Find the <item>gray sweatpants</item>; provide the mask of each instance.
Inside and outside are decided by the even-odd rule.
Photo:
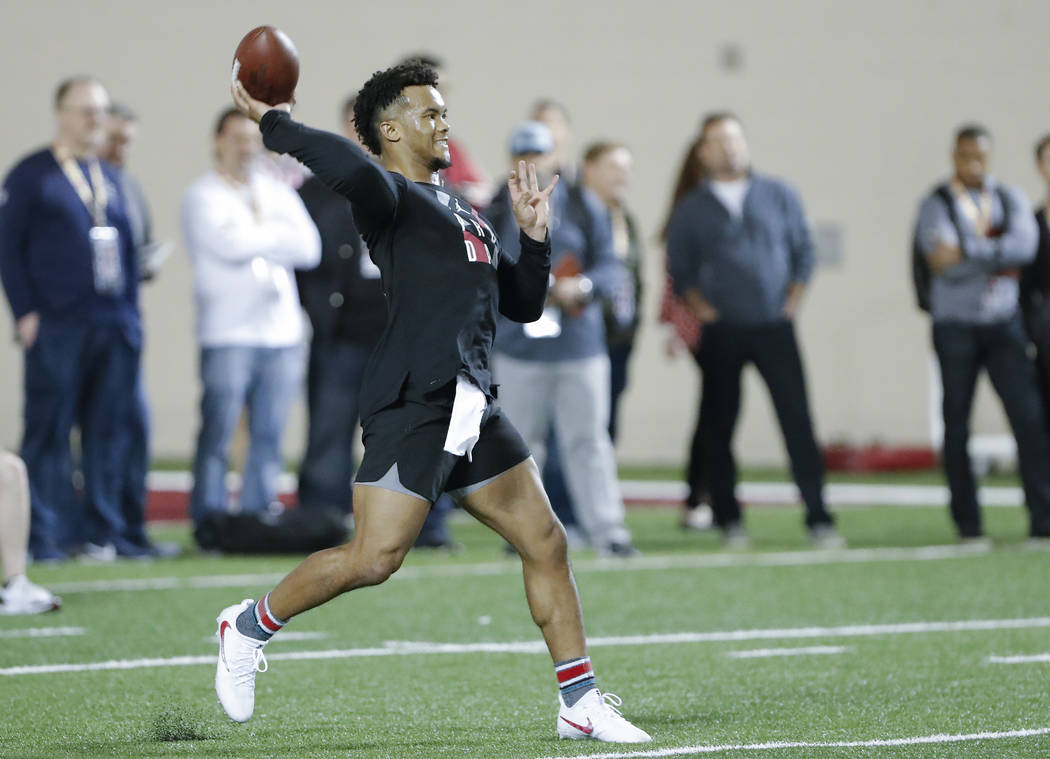
[[[558,361],[522,361],[497,352],[492,358],[493,377],[499,384],[499,404],[523,437],[542,472],[545,460],[548,433],[552,423],[560,444],[564,474],[580,525],[595,546],[605,547],[614,542],[630,542],[630,534],[624,523],[625,509],[618,483],[614,452],[608,432],[610,364],[606,353],[586,359]]]

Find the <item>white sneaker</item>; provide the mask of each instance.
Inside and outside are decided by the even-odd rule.
[[[117,557],[117,553],[116,548],[113,543],[97,544],[89,542],[83,545],[81,557],[82,561],[97,562],[103,562],[107,563],[116,561]]]
[[[240,603],[223,610],[216,619],[218,626],[219,650],[215,682],[215,689],[221,705],[231,720],[244,723],[252,716],[254,708],[255,673],[267,671],[267,663],[262,649],[266,642],[243,635],[237,630],[236,621],[239,614],[255,602],[251,599],[246,599]]]
[[[47,590],[29,581],[25,574],[14,576],[5,586],[0,587],[0,614],[9,615],[21,615],[38,614],[58,610],[61,606],[61,599],[55,596]]]
[[[636,727],[624,718],[617,708],[623,703],[620,698],[614,694],[608,693],[603,694],[596,687],[587,693],[572,707],[566,706],[559,693],[560,708],[557,723],[558,738],[579,739],[592,739],[604,742],[621,743],[642,743],[651,741],[650,735]]]
[[[711,507],[707,504],[702,503],[696,506],[688,507],[683,507],[679,525],[683,530],[692,531],[705,531],[713,529],[714,525],[713,513]]]

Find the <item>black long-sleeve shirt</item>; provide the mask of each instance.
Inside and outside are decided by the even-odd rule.
[[[267,149],[290,154],[306,164],[322,182],[351,200],[355,221],[381,274],[388,307],[387,326],[366,370],[361,399],[363,420],[402,397],[419,400],[465,373],[490,398],[494,396],[489,365],[497,312],[521,323],[539,318],[546,297],[550,267],[550,239],[539,244],[521,232],[522,255],[516,264],[501,260],[499,241],[489,224],[465,201],[441,186],[411,181],[397,173],[384,170],[347,139],[299,124],[280,111],[269,111],[259,123]]]

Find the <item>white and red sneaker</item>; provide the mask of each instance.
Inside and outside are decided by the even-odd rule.
[[[608,693],[603,694],[596,688],[588,692],[573,707],[567,707],[559,694],[560,707],[557,722],[557,730],[559,738],[577,739],[592,739],[604,742],[619,743],[642,743],[651,741],[650,735],[633,725],[622,716],[617,707],[622,704],[622,700],[614,694]]]
[[[14,577],[4,586],[0,586],[0,614],[7,615],[20,615],[39,614],[58,610],[61,606],[61,599],[42,587],[28,580],[25,574],[21,574]]]
[[[255,602],[251,599],[246,599],[240,603],[223,610],[216,619],[218,626],[219,650],[215,682],[215,688],[220,703],[231,720],[244,723],[252,716],[254,709],[254,693],[256,673],[267,671],[267,663],[262,649],[266,642],[246,636],[238,631],[236,625],[237,617]]]

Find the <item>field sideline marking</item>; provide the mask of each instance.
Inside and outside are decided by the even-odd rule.
[[[794,748],[843,748],[866,747],[890,747],[916,745],[954,743],[1040,736],[1050,734],[1050,727],[996,732],[986,732],[966,734],[940,734],[905,738],[852,741],[819,742],[783,741],[749,744],[702,745],[620,753],[606,753],[545,757],[540,759],[610,759],[651,758],[742,751],[772,750]]]
[[[910,548],[869,548],[820,551],[813,550],[760,553],[722,553],[676,556],[644,556],[628,559],[578,559],[571,562],[575,572],[656,571],[687,569],[751,567],[776,567],[916,561],[933,561],[976,557],[991,554],[993,549],[979,545],[942,545]],[[133,591],[271,586],[282,580],[286,573],[261,573],[253,574],[114,579],[91,581],[76,581],[49,584],[50,589],[59,594],[90,592]],[[414,580],[439,577],[446,578],[481,576],[521,575],[521,563],[509,558],[505,561],[465,565],[407,566],[393,575],[392,580]]]
[[[85,634],[85,629],[80,627],[51,627],[49,628],[36,628],[18,629],[0,630],[0,638],[36,638],[47,637],[76,636]]]
[[[1001,656],[989,656],[987,660],[989,663],[1008,664],[1037,663],[1050,663],[1050,653],[1043,653],[1045,654],[1029,655]]]
[[[950,497],[947,485],[893,484],[854,482],[828,483],[824,487],[824,499],[830,506],[851,505],[883,505],[917,507],[946,507]],[[687,497],[688,485],[680,481],[622,479],[619,483],[623,497],[630,501],[679,503]],[[738,483],[736,494],[740,499],[753,504],[796,504],[802,502],[795,483],[784,481],[764,482],[746,480]],[[1023,490],[1017,486],[985,486],[978,489],[980,502],[984,507],[1016,507],[1024,504]],[[152,471],[148,476],[149,490],[188,493],[192,485],[192,475],[187,471]],[[294,493],[297,489],[295,476],[289,473],[281,473],[277,489],[282,493]],[[238,491],[241,478],[235,473],[228,473],[226,480],[227,488]]]
[[[741,659],[769,658],[778,657],[816,655],[833,655],[845,653],[850,648],[843,646],[814,646],[812,647],[784,648],[773,648],[746,650],[730,651],[725,654],[728,658]]]
[[[588,640],[589,647],[610,646],[628,646],[757,640],[871,636],[939,632],[982,631],[1050,627],[1050,617],[998,620],[973,620],[779,629],[768,629],[597,637]],[[406,655],[483,653],[546,653],[547,649],[541,640],[509,642],[449,643],[405,641],[386,641],[382,647],[354,649],[340,649],[271,653],[267,658],[272,661],[291,660],[319,660]],[[0,676],[108,670],[120,670],[205,664],[215,664],[216,655],[100,661],[96,662],[19,666],[0,669]]]

